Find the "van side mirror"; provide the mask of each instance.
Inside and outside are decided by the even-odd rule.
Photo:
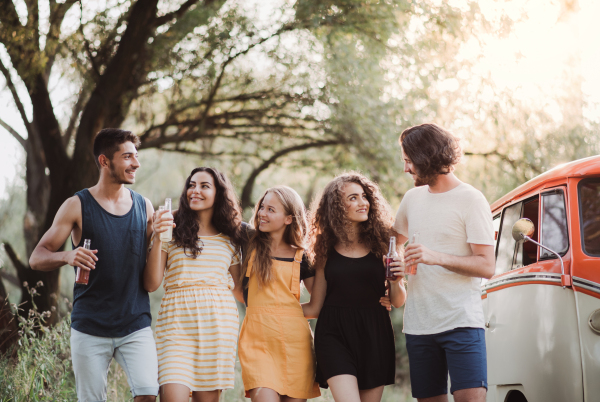
[[[515,222],[512,228],[512,237],[517,241],[526,240],[532,241],[531,237],[535,231],[535,227],[533,223],[530,219],[526,218],[522,218]]]
[[[545,246],[532,239],[531,237],[535,231],[535,226],[531,220],[526,218],[521,218],[515,222],[512,228],[512,236],[517,242],[522,241],[529,241],[543,248],[556,255],[559,260],[561,264],[561,282],[563,289],[567,286],[572,286],[572,279],[570,275],[565,275],[564,270],[564,266],[562,258],[559,254]]]

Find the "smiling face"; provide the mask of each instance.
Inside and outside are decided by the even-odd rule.
[[[286,227],[292,223],[292,216],[286,213],[285,209],[278,196],[272,192],[268,192],[263,199],[257,214],[258,218],[258,230],[267,233],[275,232],[281,230],[285,230]]]
[[[134,144],[129,141],[119,145],[119,149],[113,154],[111,159],[108,159],[105,155],[101,155],[101,157],[106,158],[102,161],[108,169],[108,172],[113,181],[118,184],[134,184],[137,169],[141,166],[138,160],[138,154]]]
[[[197,212],[212,209],[213,207],[216,194],[216,189],[213,177],[209,172],[200,171],[193,175],[190,180],[187,191],[187,199],[190,209]]]
[[[347,183],[343,189],[343,198],[346,210],[347,217],[350,222],[363,222],[368,220],[368,214],[370,205],[365,192],[361,185],[354,183]]]

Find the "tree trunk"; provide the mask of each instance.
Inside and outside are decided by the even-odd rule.
[[[8,352],[18,339],[16,319],[13,315],[9,305],[7,293],[1,279],[0,281],[0,355],[4,355]],[[14,357],[16,353],[16,347],[12,351],[12,356]]]

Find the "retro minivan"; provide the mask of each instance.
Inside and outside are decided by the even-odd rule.
[[[559,166],[533,179],[510,192],[491,205],[496,237],[496,271],[494,276],[482,286],[488,366],[488,402],[551,402],[600,401],[600,156],[595,156]],[[518,229],[523,222],[530,224],[529,241]]]

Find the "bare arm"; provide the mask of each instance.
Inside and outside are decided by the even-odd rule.
[[[303,280],[304,285],[309,294],[312,294],[313,287],[314,285],[315,279],[314,277],[310,277]]]
[[[397,239],[396,242],[397,246],[399,247],[405,243],[408,239],[409,238],[397,232],[392,228],[393,234],[396,238]]]
[[[147,244],[149,244],[153,230],[152,224],[153,222],[154,216],[154,212],[155,212],[152,204],[148,198],[145,198],[146,205],[147,223]]]
[[[153,245],[147,256],[146,265],[144,269],[143,278],[144,289],[149,292],[153,292],[159,288],[162,283],[164,276],[168,253],[162,250],[162,243],[160,240],[160,233],[167,231],[169,223],[173,224],[172,216],[164,216],[164,213],[168,215],[168,211],[159,211],[153,214],[152,223],[152,229],[155,234]]]
[[[458,274],[471,277],[490,278],[495,274],[495,262],[493,245],[469,244],[473,255],[467,256],[456,256],[430,250],[420,244],[409,244],[406,249],[405,254],[405,261],[408,263],[420,263],[430,265],[438,265]]]
[[[243,304],[245,303],[243,296],[242,281],[240,278],[241,264],[237,264],[230,266],[229,271],[231,273],[234,283],[234,288],[232,292],[236,300]]]
[[[304,315],[307,319],[318,318],[319,314],[325,299],[327,289],[327,285],[326,280],[324,274],[324,265],[320,267],[317,267],[316,272],[314,279],[314,283],[312,287],[311,298],[309,302],[302,304]]]
[[[58,251],[63,245],[73,230],[81,219],[81,202],[77,196],[73,196],[66,200],[59,209],[50,228],[44,235],[34,250],[30,258],[29,263],[32,269],[43,271],[51,271],[67,264],[84,269],[88,271],[95,268],[95,263],[98,259],[96,256],[97,250],[87,250],[82,247],[79,247],[71,251]]]

